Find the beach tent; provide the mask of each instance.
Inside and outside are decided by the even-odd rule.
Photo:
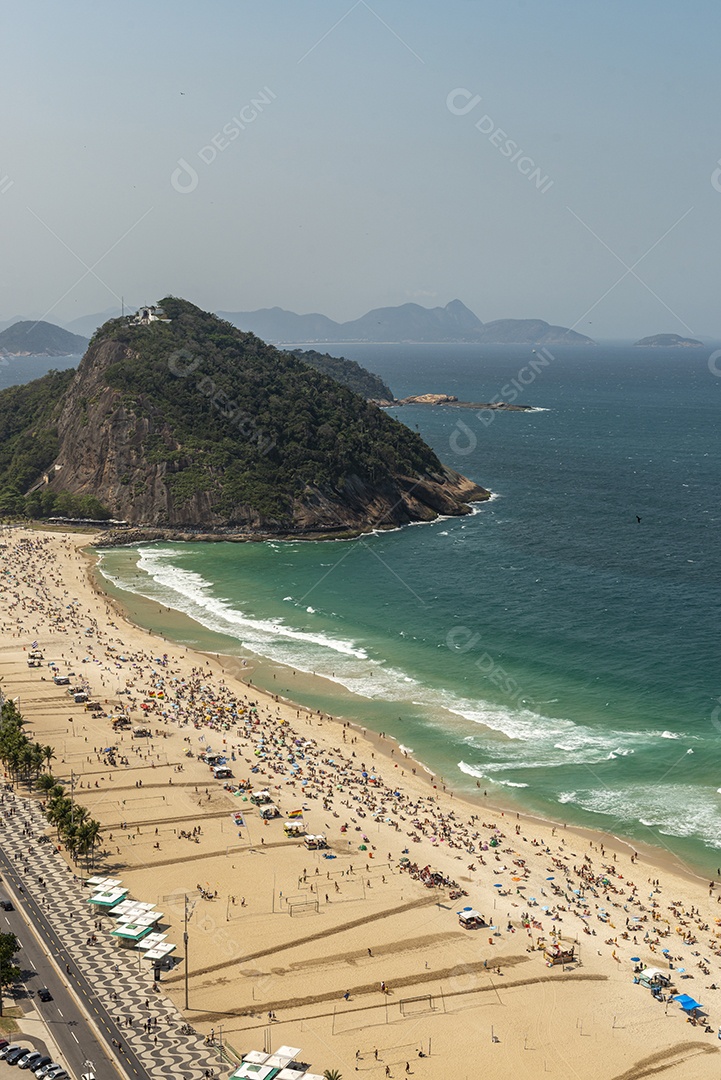
[[[270,1055],[266,1052],[253,1050],[247,1053],[243,1058],[243,1063],[258,1064],[263,1064]]]
[[[153,932],[137,943],[137,948],[144,951],[150,950],[160,946],[164,943],[168,935],[164,933]]]
[[[689,1012],[694,1010],[704,1008],[701,1004],[695,1001],[695,999],[685,994],[674,995],[673,999],[679,1003],[684,1011]]]
[[[301,1053],[301,1049],[283,1045],[277,1051],[267,1058],[264,1065],[284,1069],[295,1061],[296,1056]]]
[[[459,924],[466,929],[473,929],[482,927],[486,925],[483,915],[475,909],[463,910],[458,913]]]
[[[177,948],[175,944],[166,942],[156,946],[155,948],[147,951],[144,955],[145,959],[156,962],[164,959]]]
[[[247,1062],[243,1062],[239,1068],[232,1074],[230,1080],[272,1080],[277,1074],[279,1070],[271,1066]]]
[[[640,978],[644,978],[651,982],[656,981],[663,981],[667,984],[671,982],[672,978],[668,971],[664,971],[657,968],[645,968],[640,973]]]

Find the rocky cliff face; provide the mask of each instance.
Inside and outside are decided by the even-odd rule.
[[[415,434],[402,427],[402,440],[412,439],[412,454],[425,454],[426,466],[401,470],[391,465],[381,474],[363,475],[360,467],[352,466],[331,481],[288,482],[288,462],[303,452],[324,466],[317,446],[328,444],[333,455],[338,444],[345,443],[354,414],[367,410],[367,444],[372,450],[376,438],[398,439],[393,420],[318,373],[312,376],[341,396],[335,433],[327,421],[315,431],[309,405],[303,412],[307,449],[298,446],[298,424],[282,401],[283,387],[273,386],[278,418],[272,431],[278,446],[261,459],[249,456],[248,439],[221,424],[219,409],[198,392],[195,380],[174,378],[156,356],[158,342],[168,338],[168,350],[179,344],[179,327],[148,328],[135,341],[131,332],[96,336],[57,410],[59,452],[48,474],[47,490],[97,497],[117,519],[157,529],[253,534],[317,535],[395,526],[470,512],[470,502],[488,498],[488,491],[444,466]],[[276,463],[283,513],[243,491],[252,491],[256,475],[271,476]],[[204,444],[177,426],[178,399],[186,411],[208,409],[209,420]],[[132,386],[112,375],[126,368],[142,372],[142,385]],[[242,485],[238,488],[233,439],[243,457]],[[291,366],[297,362],[254,340],[257,353],[267,350]],[[240,495],[229,503],[227,478],[232,472]],[[153,350],[146,364],[142,343],[151,342]],[[245,376],[231,365],[227,366],[233,379]],[[167,383],[174,396],[170,400],[163,391]],[[301,457],[295,476],[306,467]],[[219,452],[213,443],[216,427]]]

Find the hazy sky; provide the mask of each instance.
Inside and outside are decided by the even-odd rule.
[[[718,289],[721,224],[721,7],[715,0],[394,0],[127,0],[123,3],[22,0],[4,10],[0,214],[4,239],[0,279],[0,318],[25,314],[60,322],[113,306],[120,295],[137,304],[174,292],[210,309],[245,310],[274,305],[348,320],[373,307],[414,300],[429,307],[459,297],[483,319],[538,316],[602,338],[665,332],[721,335]]]

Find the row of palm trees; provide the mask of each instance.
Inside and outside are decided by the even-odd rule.
[[[37,779],[44,767],[51,769],[51,763],[56,755],[52,746],[44,746],[38,742],[34,742],[21,730],[25,721],[14,702],[4,701],[0,716],[0,759],[11,781],[30,783]]]
[[[43,774],[38,778],[37,786],[47,797],[45,814],[49,822],[56,827],[58,837],[66,846],[75,860],[81,857],[85,858],[87,868],[94,863],[95,848],[99,844],[101,828],[100,823],[90,817],[88,810],[66,794],[64,787],[49,774]]]
[[[46,815],[50,823],[55,825],[59,839],[65,844],[74,859],[84,857],[88,866],[94,859],[94,853],[99,840],[101,828],[99,823],[90,817],[88,810],[66,795],[63,785],[50,772],[42,773],[44,765],[50,771],[56,755],[52,746],[44,746],[31,740],[22,730],[25,720],[13,701],[4,701],[0,710],[0,760],[11,782],[23,782],[33,786],[47,797]]]

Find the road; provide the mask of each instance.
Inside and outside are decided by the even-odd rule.
[[[48,921],[41,907],[25,888],[22,871],[0,847],[0,873],[14,895],[9,896],[17,909],[12,912],[0,912],[0,931],[14,933],[23,945],[18,958],[21,969],[38,973],[26,977],[26,985],[76,1080],[87,1070],[86,1061],[93,1061],[95,1075],[100,1078],[122,1076],[135,1080],[149,1080],[148,1074],[129,1046],[125,1036],[74,962]],[[85,1010],[93,1019],[103,1035],[103,1041],[99,1040],[77,1003],[73,991],[82,1002]],[[53,996],[52,1002],[41,1003],[34,992],[46,985]],[[62,971],[69,969],[69,976],[61,977],[48,957],[51,953]],[[112,1038],[123,1047],[122,1055],[115,1054],[111,1042]],[[9,890],[4,890],[2,895],[9,895]]]

